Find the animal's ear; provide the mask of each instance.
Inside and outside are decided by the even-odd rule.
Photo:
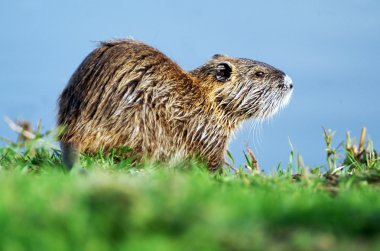
[[[216,54],[214,55],[213,55],[212,59],[218,59],[226,56],[222,55],[223,54]]]
[[[229,79],[231,75],[232,70],[229,64],[225,63],[221,63],[216,66],[216,71],[215,69],[216,74],[215,75],[217,80],[221,82],[225,82],[225,81],[229,80]]]

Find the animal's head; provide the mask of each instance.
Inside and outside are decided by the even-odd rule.
[[[239,121],[251,118],[257,118],[261,119],[266,118],[274,114],[282,107],[286,105],[289,101],[292,93],[293,85],[291,78],[281,71],[270,65],[261,62],[243,58],[233,58],[217,54],[210,61],[191,72],[192,76],[198,78],[201,86],[208,94],[208,99],[212,107],[224,113],[230,118]]]

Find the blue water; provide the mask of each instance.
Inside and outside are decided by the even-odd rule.
[[[187,1],[97,1],[84,0],[78,1],[14,0],[0,2],[0,117],[23,118],[35,123],[42,118],[45,130],[55,126],[56,99],[77,66],[95,46],[94,41],[132,37],[157,47],[185,69],[190,70],[204,63],[215,53],[223,53],[231,56],[251,58],[269,63],[285,71],[292,77],[295,87],[291,103],[269,122],[262,123],[260,130],[252,131],[250,122],[246,123],[230,144],[230,149],[239,164],[243,161],[242,151],[247,144],[254,150],[262,168],[270,172],[279,163],[287,163],[290,150],[289,138],[295,148],[303,157],[308,166],[325,164],[322,126],[336,130],[335,145],[344,139],[345,131],[349,130],[358,138],[361,127],[366,126],[370,136],[375,141],[375,147],[380,148],[379,112],[380,70],[380,2],[373,0],[330,1],[326,0],[316,1],[203,1],[199,0]],[[0,135],[13,139],[17,136],[0,120]]]

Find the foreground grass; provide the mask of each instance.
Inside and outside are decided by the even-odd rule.
[[[258,250],[375,250],[380,248],[380,189],[365,182],[356,183],[344,182],[339,187],[339,192],[333,196],[327,189],[323,180],[312,180],[291,181],[288,177],[236,176],[228,175],[215,177],[201,170],[178,171],[170,170],[145,170],[145,172],[132,174],[127,172],[94,170],[87,175],[68,175],[60,172],[47,170],[39,174],[31,175],[3,172],[0,177],[0,243],[2,250]]]
[[[318,168],[312,171],[298,166],[267,176],[250,170],[249,166],[234,173],[210,174],[200,162],[191,161],[169,166],[149,163],[137,166],[130,161],[119,158],[120,151],[114,152],[112,156],[84,156],[81,163],[88,171],[84,174],[79,172],[68,173],[64,171],[58,151],[42,147],[38,142],[34,141],[23,145],[23,152],[15,144],[0,149],[0,250],[197,250],[380,250],[380,189],[378,185],[380,174],[380,160],[372,153],[360,153],[347,150],[341,166],[332,166],[328,172],[322,173]],[[328,153],[328,160],[334,165],[339,162],[332,153]],[[299,168],[296,174],[291,170]],[[253,162],[247,157],[247,163]],[[335,150],[330,146],[330,152]]]

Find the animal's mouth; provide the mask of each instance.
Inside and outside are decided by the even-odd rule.
[[[291,78],[287,75],[285,75],[283,83],[279,84],[278,87],[281,91],[283,93],[283,97],[279,105],[279,109],[281,109],[287,105],[290,101],[293,91],[293,82]]]
[[[293,87],[293,84],[288,84],[290,85],[284,84],[280,84],[277,86],[280,90],[285,91],[292,91]]]
[[[278,87],[279,88],[284,91],[291,91],[293,88],[293,82],[291,78],[287,75],[285,75],[283,83],[279,84]]]
[[[291,99],[293,91],[293,82],[291,78],[287,75],[285,75],[283,83],[279,86],[280,90],[285,94],[282,95],[284,95],[279,106],[279,109],[281,109],[288,105]]]
[[[267,119],[278,113],[278,112],[288,105],[291,99],[293,91],[293,83],[290,77],[286,75],[284,78],[283,82],[277,85],[277,88],[273,89],[273,93],[272,91],[264,100],[264,105],[258,115],[258,118],[265,119]]]
[[[288,88],[287,91],[287,92],[284,97],[282,101],[281,100],[280,109],[288,105],[290,101],[292,96],[293,90],[292,88]]]

